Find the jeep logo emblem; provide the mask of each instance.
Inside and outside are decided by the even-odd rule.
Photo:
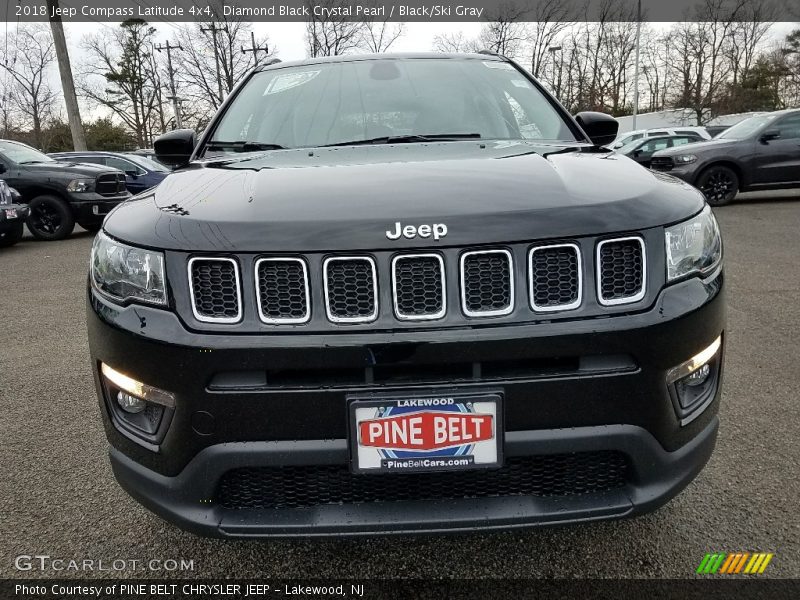
[[[418,226],[410,225],[402,226],[401,222],[394,223],[394,230],[387,230],[385,233],[387,238],[391,240],[397,240],[402,236],[408,239],[412,239],[418,236],[421,238],[428,238],[432,236],[434,240],[439,240],[447,235],[448,229],[446,225],[442,223],[436,223],[431,225],[423,224]]]

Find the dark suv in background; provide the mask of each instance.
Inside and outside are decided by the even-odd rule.
[[[657,171],[667,172],[695,186],[702,191],[711,206],[725,205],[731,201],[739,191],[750,191],[780,189],[800,187],[800,110],[785,110],[751,117],[727,129],[710,141],[694,143],[690,146],[666,149],[656,152],[651,159],[651,168]]]
[[[25,144],[0,139],[0,177],[21,194],[22,202],[29,204],[30,210],[26,223],[33,236],[42,240],[58,240],[67,237],[73,230],[76,222],[82,227],[90,231],[99,231],[106,213],[131,196],[125,186],[125,174],[116,169],[96,165],[59,162]]]

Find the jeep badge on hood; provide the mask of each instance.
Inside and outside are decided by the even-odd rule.
[[[434,240],[439,240],[447,235],[448,229],[446,225],[442,223],[437,223],[430,225],[425,224],[417,226],[411,225],[402,226],[400,221],[394,223],[394,231],[388,230],[385,232],[388,239],[393,240],[399,239],[401,235],[408,239],[412,239],[418,236],[422,238],[428,238],[432,236]]]

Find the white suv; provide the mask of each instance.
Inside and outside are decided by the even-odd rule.
[[[690,126],[685,127],[669,128],[656,128],[637,130],[621,134],[609,147],[612,149],[617,149],[630,142],[640,139],[654,136],[673,135],[682,135],[696,137],[696,141],[712,139],[712,137],[704,127]]]

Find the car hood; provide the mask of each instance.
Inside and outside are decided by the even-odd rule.
[[[43,174],[47,173],[51,173],[55,175],[62,175],[66,177],[73,175],[77,176],[96,177],[102,174],[116,174],[120,172],[116,169],[105,166],[88,163],[53,161],[54,162],[32,163],[22,165],[25,169]]]
[[[498,243],[637,230],[675,222],[699,211],[704,204],[700,193],[677,179],[646,170],[629,159],[609,152],[587,152],[585,148],[502,142],[453,142],[443,143],[344,147],[274,151],[215,162],[209,161],[170,175],[156,188],[121,205],[105,221],[106,232],[120,240],[149,247],[191,251],[215,251],[219,252],[332,251]],[[415,226],[446,224],[447,237],[388,240],[386,233],[398,224]]]
[[[695,142],[655,152],[653,156],[672,156],[690,153],[695,154],[706,152],[719,152],[724,150],[741,142],[739,140],[717,139],[713,139],[700,142]]]

